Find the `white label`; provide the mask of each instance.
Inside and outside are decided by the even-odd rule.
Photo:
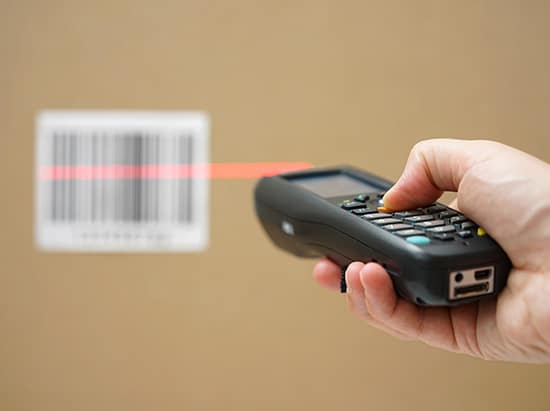
[[[38,115],[36,125],[36,169],[35,234],[37,246],[45,250],[115,252],[168,251],[201,251],[208,245],[208,156],[209,120],[206,114],[198,112],[114,112],[46,111]],[[197,174],[191,170],[204,170]]]

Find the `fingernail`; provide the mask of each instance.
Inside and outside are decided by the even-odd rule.
[[[346,293],[351,295],[352,291],[350,284],[348,280],[347,272],[346,270],[345,276],[346,288]]]

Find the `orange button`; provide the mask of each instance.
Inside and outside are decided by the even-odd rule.
[[[384,206],[379,206],[381,207],[377,207],[377,209],[379,212],[386,213],[390,213],[394,211],[394,210],[391,209]]]

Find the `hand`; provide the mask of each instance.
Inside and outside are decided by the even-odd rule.
[[[379,264],[354,262],[346,270],[346,282],[351,291],[346,295],[351,310],[370,324],[400,338],[421,341],[433,346],[482,358],[526,362],[550,362],[550,165],[513,148],[492,141],[467,141],[439,139],[421,142],[414,147],[401,177],[384,197],[385,206],[398,210],[415,208],[433,202],[445,191],[457,191],[457,198],[450,207],[458,209],[478,223],[496,240],[509,256],[513,265],[506,288],[495,298],[456,307],[421,307],[397,297],[388,273]],[[319,284],[335,290],[339,290],[340,268],[325,258],[316,265],[313,274]]]

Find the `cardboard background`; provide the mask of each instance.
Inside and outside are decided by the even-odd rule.
[[[300,261],[274,249],[260,230],[253,213],[251,194],[254,181],[214,181],[211,188],[211,244],[207,253],[174,255],[77,255],[37,253],[32,240],[34,116],[40,109],[202,109],[212,114],[212,161],[310,161],[317,165],[352,163],[391,178],[397,178],[413,143],[428,136],[489,137],[508,143],[550,162],[550,58],[548,53],[550,4],[543,1],[402,1],[370,2],[272,1],[110,1],[80,2],[3,0],[0,18],[0,101],[2,216],[0,292],[0,409],[9,410],[277,410],[282,409],[549,410],[549,367],[485,362],[438,351],[421,344],[397,341],[349,316],[341,297],[318,288],[309,277],[313,261]]]

